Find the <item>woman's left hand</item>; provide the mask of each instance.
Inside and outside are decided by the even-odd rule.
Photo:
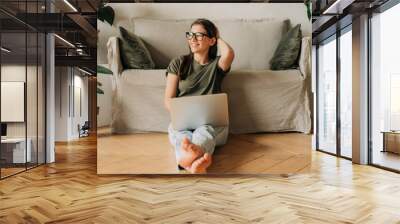
[[[230,45],[220,38],[219,34],[219,30],[218,33],[218,37],[217,41],[218,47],[220,50],[220,52],[221,56],[219,60],[218,65],[223,71],[228,71],[233,61],[234,57],[234,51]]]

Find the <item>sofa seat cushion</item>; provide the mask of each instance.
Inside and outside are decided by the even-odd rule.
[[[256,85],[260,87],[269,87],[274,86],[278,84],[289,82],[298,82],[303,80],[303,77],[301,73],[298,69],[294,69],[281,71],[265,70],[249,70],[233,70],[228,73],[223,81],[222,87],[244,87],[247,85]],[[166,84],[165,69],[154,69],[150,70],[144,69],[128,69],[123,71],[120,77],[119,81],[125,82],[129,85],[163,86],[167,85]]]
[[[243,70],[238,70],[232,72],[226,76],[222,86],[223,92],[228,92],[230,124],[230,129],[231,133],[252,133],[262,131],[290,131],[295,130],[305,132],[309,132],[311,125],[310,117],[311,112],[309,108],[307,96],[307,84],[299,70],[274,71],[268,70],[259,71]]]
[[[241,70],[234,70],[228,73],[223,83],[223,86],[235,87],[244,87],[247,85],[256,85],[259,87],[272,87],[283,83],[292,82],[300,82],[303,78],[299,70],[297,69],[293,69],[281,71],[267,70],[269,69],[263,70],[255,70],[243,69]]]

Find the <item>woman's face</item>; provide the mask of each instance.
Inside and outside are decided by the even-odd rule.
[[[192,52],[193,53],[197,53],[208,52],[209,48],[215,44],[215,38],[211,38],[205,35],[207,35],[207,32],[202,25],[198,24],[194,24],[191,28],[191,32],[194,33],[200,33],[205,34],[203,37],[204,38],[197,38],[193,36],[192,38],[188,40],[189,45]]]

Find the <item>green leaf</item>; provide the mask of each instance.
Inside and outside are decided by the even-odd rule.
[[[98,88],[97,89],[97,94],[104,94],[104,91],[102,89]]]
[[[98,81],[97,82],[97,86],[102,86],[102,83]]]
[[[109,74],[112,75],[113,73],[112,71],[105,67],[100,65],[97,65],[97,73],[105,74]]]
[[[312,15],[311,8],[312,4],[311,6],[311,0],[305,0],[304,3],[306,7],[308,19],[311,20]]]
[[[99,8],[98,12],[98,16],[97,16],[100,21],[109,23],[112,27],[114,21],[115,15],[115,13],[112,7],[108,6],[103,7]]]

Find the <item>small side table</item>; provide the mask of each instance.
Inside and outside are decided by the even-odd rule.
[[[400,154],[400,131],[384,131],[380,132],[383,134],[383,148],[382,152],[390,152],[398,154]]]

